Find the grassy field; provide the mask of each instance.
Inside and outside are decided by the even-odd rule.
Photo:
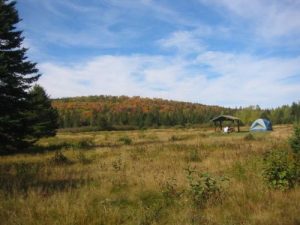
[[[211,129],[170,129],[118,132],[64,133],[59,133],[55,138],[43,139],[39,142],[38,153],[17,154],[0,157],[0,224],[6,225],[19,224],[55,224],[59,225],[100,224],[106,225],[127,224],[133,225],[162,224],[182,225],[195,224],[218,224],[227,225],[242,224],[247,225],[258,224],[283,225],[300,224],[300,187],[285,191],[269,189],[262,176],[264,152],[278,148],[288,148],[287,138],[292,134],[292,126],[274,127],[274,132],[256,133],[249,137],[249,132],[226,134],[216,133]],[[200,200],[197,186],[199,179],[197,172],[204,173],[210,188]]]

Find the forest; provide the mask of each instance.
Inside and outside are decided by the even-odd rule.
[[[155,98],[154,99],[148,98],[120,96],[105,96],[94,96],[54,99],[52,101],[53,107],[57,109],[59,113],[59,128],[93,128],[101,130],[135,129],[165,127],[175,126],[208,125],[213,117],[223,114],[233,115],[239,117],[245,125],[250,125],[256,118],[265,118],[270,120],[274,124],[290,124],[300,120],[300,102],[295,102],[290,105],[285,105],[280,107],[269,109],[261,109],[258,105],[254,106],[235,108],[229,108],[218,106],[212,106],[194,103],[166,100]]]

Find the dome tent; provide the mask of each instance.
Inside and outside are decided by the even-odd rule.
[[[259,119],[255,120],[252,124],[250,128],[250,131],[271,131],[272,129],[272,125],[270,121],[266,119]]]

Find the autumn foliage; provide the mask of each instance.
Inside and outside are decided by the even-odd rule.
[[[54,99],[52,103],[54,107],[58,109],[60,117],[60,128],[83,127],[96,127],[102,129],[116,129],[121,127],[142,128],[150,127],[169,126],[207,123],[213,117],[222,113],[232,114],[236,110],[217,106],[209,106],[200,104],[166,100],[154,98],[156,99],[122,96],[118,97],[112,96],[89,96],[87,97],[80,97],[70,98]]]

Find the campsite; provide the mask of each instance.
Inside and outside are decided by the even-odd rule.
[[[300,41],[300,2],[295,0],[251,1],[241,0],[69,0],[0,0],[0,225],[300,225]]]
[[[273,132],[255,132],[250,134],[247,127],[242,127],[240,132],[225,134],[221,132],[215,132],[213,126],[205,128],[154,129],[131,131],[106,131],[77,133],[59,132],[56,137],[41,139],[38,144],[48,151],[33,154],[27,153],[0,157],[0,193],[0,224],[6,225],[21,224],[104,224],[214,224],[259,224],[286,225],[299,223],[300,193],[299,187],[286,191],[270,188],[263,175],[265,165],[264,160],[267,152],[271,150],[289,148],[288,139],[292,134],[293,127],[289,125],[275,126]],[[204,174],[210,185],[204,190],[197,186],[202,184],[197,173]],[[205,195],[200,195],[203,190]],[[61,155],[57,155],[58,149]]]

